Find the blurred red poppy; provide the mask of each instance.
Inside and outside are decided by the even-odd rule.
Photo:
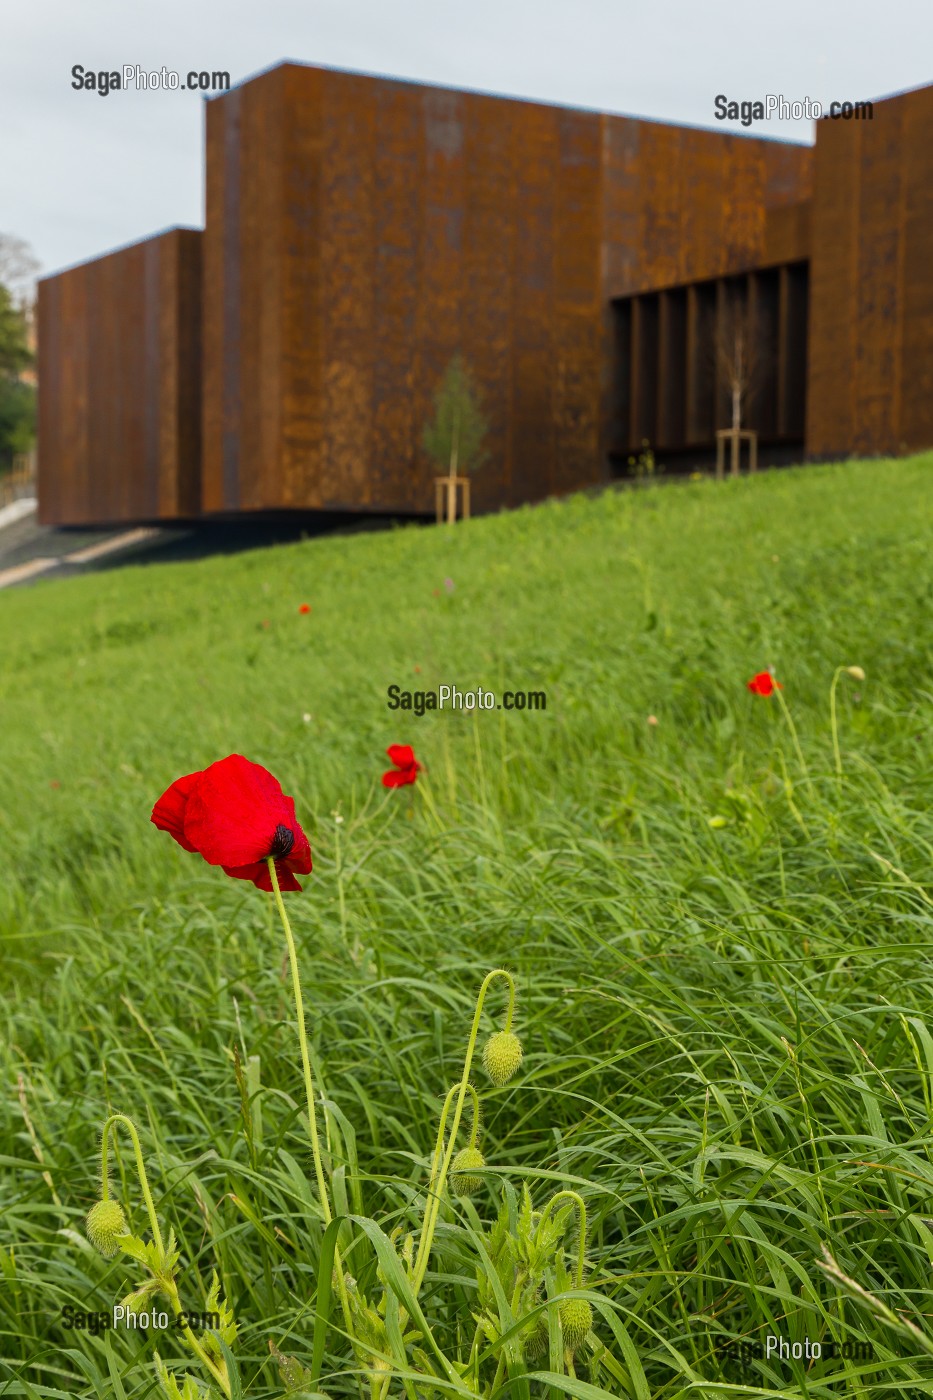
[[[747,684],[747,688],[754,694],[767,697],[771,695],[775,688],[782,689],[781,683],[775,681],[768,671],[756,674]]]
[[[178,778],[163,794],[152,809],[151,822],[169,833],[185,850],[201,854],[208,863],[220,866],[228,876],[252,881],[260,890],[271,891],[272,887],[267,858],[273,856],[279,885],[282,891],[299,891],[301,887],[294,875],[311,873],[312,863],[309,843],[295,817],[294,800],[283,793],[279,782],[263,767],[235,753],[201,771]]]
[[[414,783],[421,766],[415,758],[412,747],[408,745],[390,745],[386,751],[388,756],[395,767],[383,774],[382,781],[383,785],[390,788],[395,788]]]
[[[299,607],[298,612],[303,615],[310,614],[311,610],[312,610],[310,605],[306,603],[302,603]]]

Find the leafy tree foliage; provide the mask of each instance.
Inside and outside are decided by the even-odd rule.
[[[481,400],[471,374],[461,355],[453,356],[435,396],[433,420],[425,427],[422,440],[426,452],[441,470],[449,470],[450,475],[462,474],[480,468],[488,456],[483,444],[488,431],[488,422],[482,408]]]
[[[22,381],[19,377],[22,371],[31,365],[33,357],[28,346],[25,313],[14,305],[10,292],[0,284],[0,472],[9,469],[15,454],[26,452],[32,444],[35,432],[35,391],[33,386]]]

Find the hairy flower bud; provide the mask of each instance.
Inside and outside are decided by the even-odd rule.
[[[513,1077],[522,1062],[523,1054],[521,1043],[516,1035],[509,1031],[500,1031],[492,1035],[486,1043],[483,1052],[483,1064],[489,1077],[495,1086],[503,1086]]]
[[[589,1303],[582,1299],[572,1298],[564,1302],[559,1308],[559,1316],[565,1345],[572,1353],[576,1353],[583,1344],[592,1326],[592,1311]]]
[[[849,666],[846,669],[848,675],[854,679],[861,682],[866,679],[866,675],[863,669],[858,666]]]
[[[119,1237],[128,1233],[129,1229],[122,1206],[115,1199],[98,1200],[88,1213],[86,1224],[86,1233],[93,1246],[106,1257],[111,1258],[117,1253]]]
[[[522,1340],[523,1348],[526,1358],[533,1361],[539,1359],[547,1352],[549,1344],[549,1332],[546,1314],[542,1313],[538,1317],[533,1328],[523,1335]]]
[[[480,1190],[484,1180],[474,1173],[479,1169],[484,1168],[486,1164],[482,1153],[477,1147],[465,1147],[458,1152],[452,1161],[450,1181],[452,1192],[458,1197],[471,1196]]]

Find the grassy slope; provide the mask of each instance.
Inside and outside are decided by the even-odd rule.
[[[41,1178],[18,1104],[6,1108],[3,1236],[15,1242],[20,1288],[2,1295],[0,1356],[29,1360],[31,1382],[77,1390],[107,1371],[102,1344],[57,1333],[53,1313],[63,1301],[106,1307],[126,1277],[54,1233],[93,1199],[95,1130],[109,1103],[152,1123],[166,1204],[202,1276],[218,1261],[246,1326],[240,1349],[251,1377],[311,1292],[314,1252],[259,1233],[228,1193],[293,1233],[304,1145],[288,1103],[301,1092],[271,901],[189,857],[147,823],[152,801],[173,778],[235,750],[267,765],[293,794],[315,854],[315,873],[290,905],[302,948],[313,1034],[327,1091],[356,1129],[361,1205],[384,1219],[405,1200],[401,1182],[422,1179],[440,1092],[455,1074],[476,987],[486,968],[505,962],[519,978],[526,1069],[486,1104],[486,1155],[514,1181],[544,1172],[590,1184],[595,1280],[621,1306],[654,1396],[685,1394],[691,1375],[810,1395],[839,1394],[841,1361],[811,1372],[774,1361],[741,1373],[711,1350],[721,1336],[867,1336],[876,1350],[857,1393],[933,1393],[933,1368],[918,1343],[841,1296],[812,1262],[827,1241],[845,1272],[916,1319],[933,1308],[929,1284],[933,1172],[929,935],[929,854],[930,459],[763,474],[757,480],[581,498],[474,522],[467,528],[324,540],[244,556],[45,583],[0,597],[0,930],[8,1030],[3,1079],[27,1075],[31,1119],[62,1208]],[[405,717],[385,710],[385,687],[546,688],[547,714]],[[243,1144],[230,1048],[261,1056],[265,1129],[255,1162]],[[382,796],[383,749],[411,741],[428,770],[423,787]],[[744,680],[768,666],[782,679],[810,776],[807,784],[779,705],[748,695]],[[869,679],[838,686],[844,781],[834,780],[827,693],[835,666],[857,663]],[[195,1161],[206,1224],[180,1164]]]

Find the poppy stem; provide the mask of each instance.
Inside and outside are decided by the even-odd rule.
[[[172,1307],[176,1324],[190,1349],[209,1373],[218,1383],[229,1400],[232,1392],[229,1378],[225,1366],[214,1361],[207,1353],[189,1326],[181,1302],[177,1286],[173,1281],[165,1280],[163,1287]]]
[[[285,934],[292,977],[293,991],[295,1002],[309,1126],[317,1183],[325,1225],[329,1224],[333,1217],[323,1168],[314,1098],[314,1088],[308,1046],[296,947],[278,881],[274,858],[270,856],[267,860],[270,872],[273,893]]]
[[[307,1106],[308,1120],[317,1182],[325,1226],[329,1224],[333,1218],[322,1161],[314,1099],[314,1091],[308,1047],[296,947],[278,881],[274,858],[270,856],[267,860],[273,892],[285,934],[292,976]],[[334,1246],[334,1267],[347,1335],[352,1341],[354,1337],[343,1264],[338,1243]]]
[[[444,1154],[444,1136],[447,1119],[452,1101],[460,1088],[460,1084],[455,1084],[448,1091],[441,1113],[427,1194],[428,1200],[432,1200],[436,1194],[435,1184]],[[480,1114],[478,1093],[471,1083],[468,1088],[472,1096],[473,1106],[473,1115],[469,1146],[476,1148],[480,1122]]]
[[[121,1123],[127,1130],[132,1140],[137,1168],[137,1172],[147,1211],[154,1242],[160,1256],[164,1257],[164,1246],[150,1187],[136,1127],[130,1118],[122,1114],[112,1114],[105,1122],[102,1134],[101,1156],[102,1186],[101,1200],[106,1201],[109,1196],[108,1152],[110,1129]]]
[[[808,768],[803,755],[792,716],[780,688],[775,686],[774,691],[790,730],[798,761],[803,774],[810,797],[814,798],[814,791]]]
[[[842,777],[841,755],[839,746],[836,705],[836,690],[838,679],[845,668],[841,666],[835,669],[830,688],[831,729],[836,773],[838,780]]]
[[[342,853],[340,841],[340,824],[335,824],[335,870],[338,898],[339,914],[342,940],[345,947],[347,939],[346,914],[346,907],[343,877],[343,868]]]
[[[501,978],[506,980],[509,990],[509,1000],[506,1029],[511,1029],[515,1003],[515,986],[511,974],[504,969],[495,969],[485,976],[478,995],[461,1079],[456,1088],[458,1095],[446,1151],[442,1160],[433,1191],[429,1190],[417,1256],[415,1262],[412,1279],[413,1293],[417,1297],[426,1272],[445,1182],[455,1150],[457,1135],[466,1097],[471,1088],[469,1074],[478,1035],[481,1014],[487,992],[494,979]],[[449,1094],[443,1111],[439,1136],[440,1143],[449,1103]]]

